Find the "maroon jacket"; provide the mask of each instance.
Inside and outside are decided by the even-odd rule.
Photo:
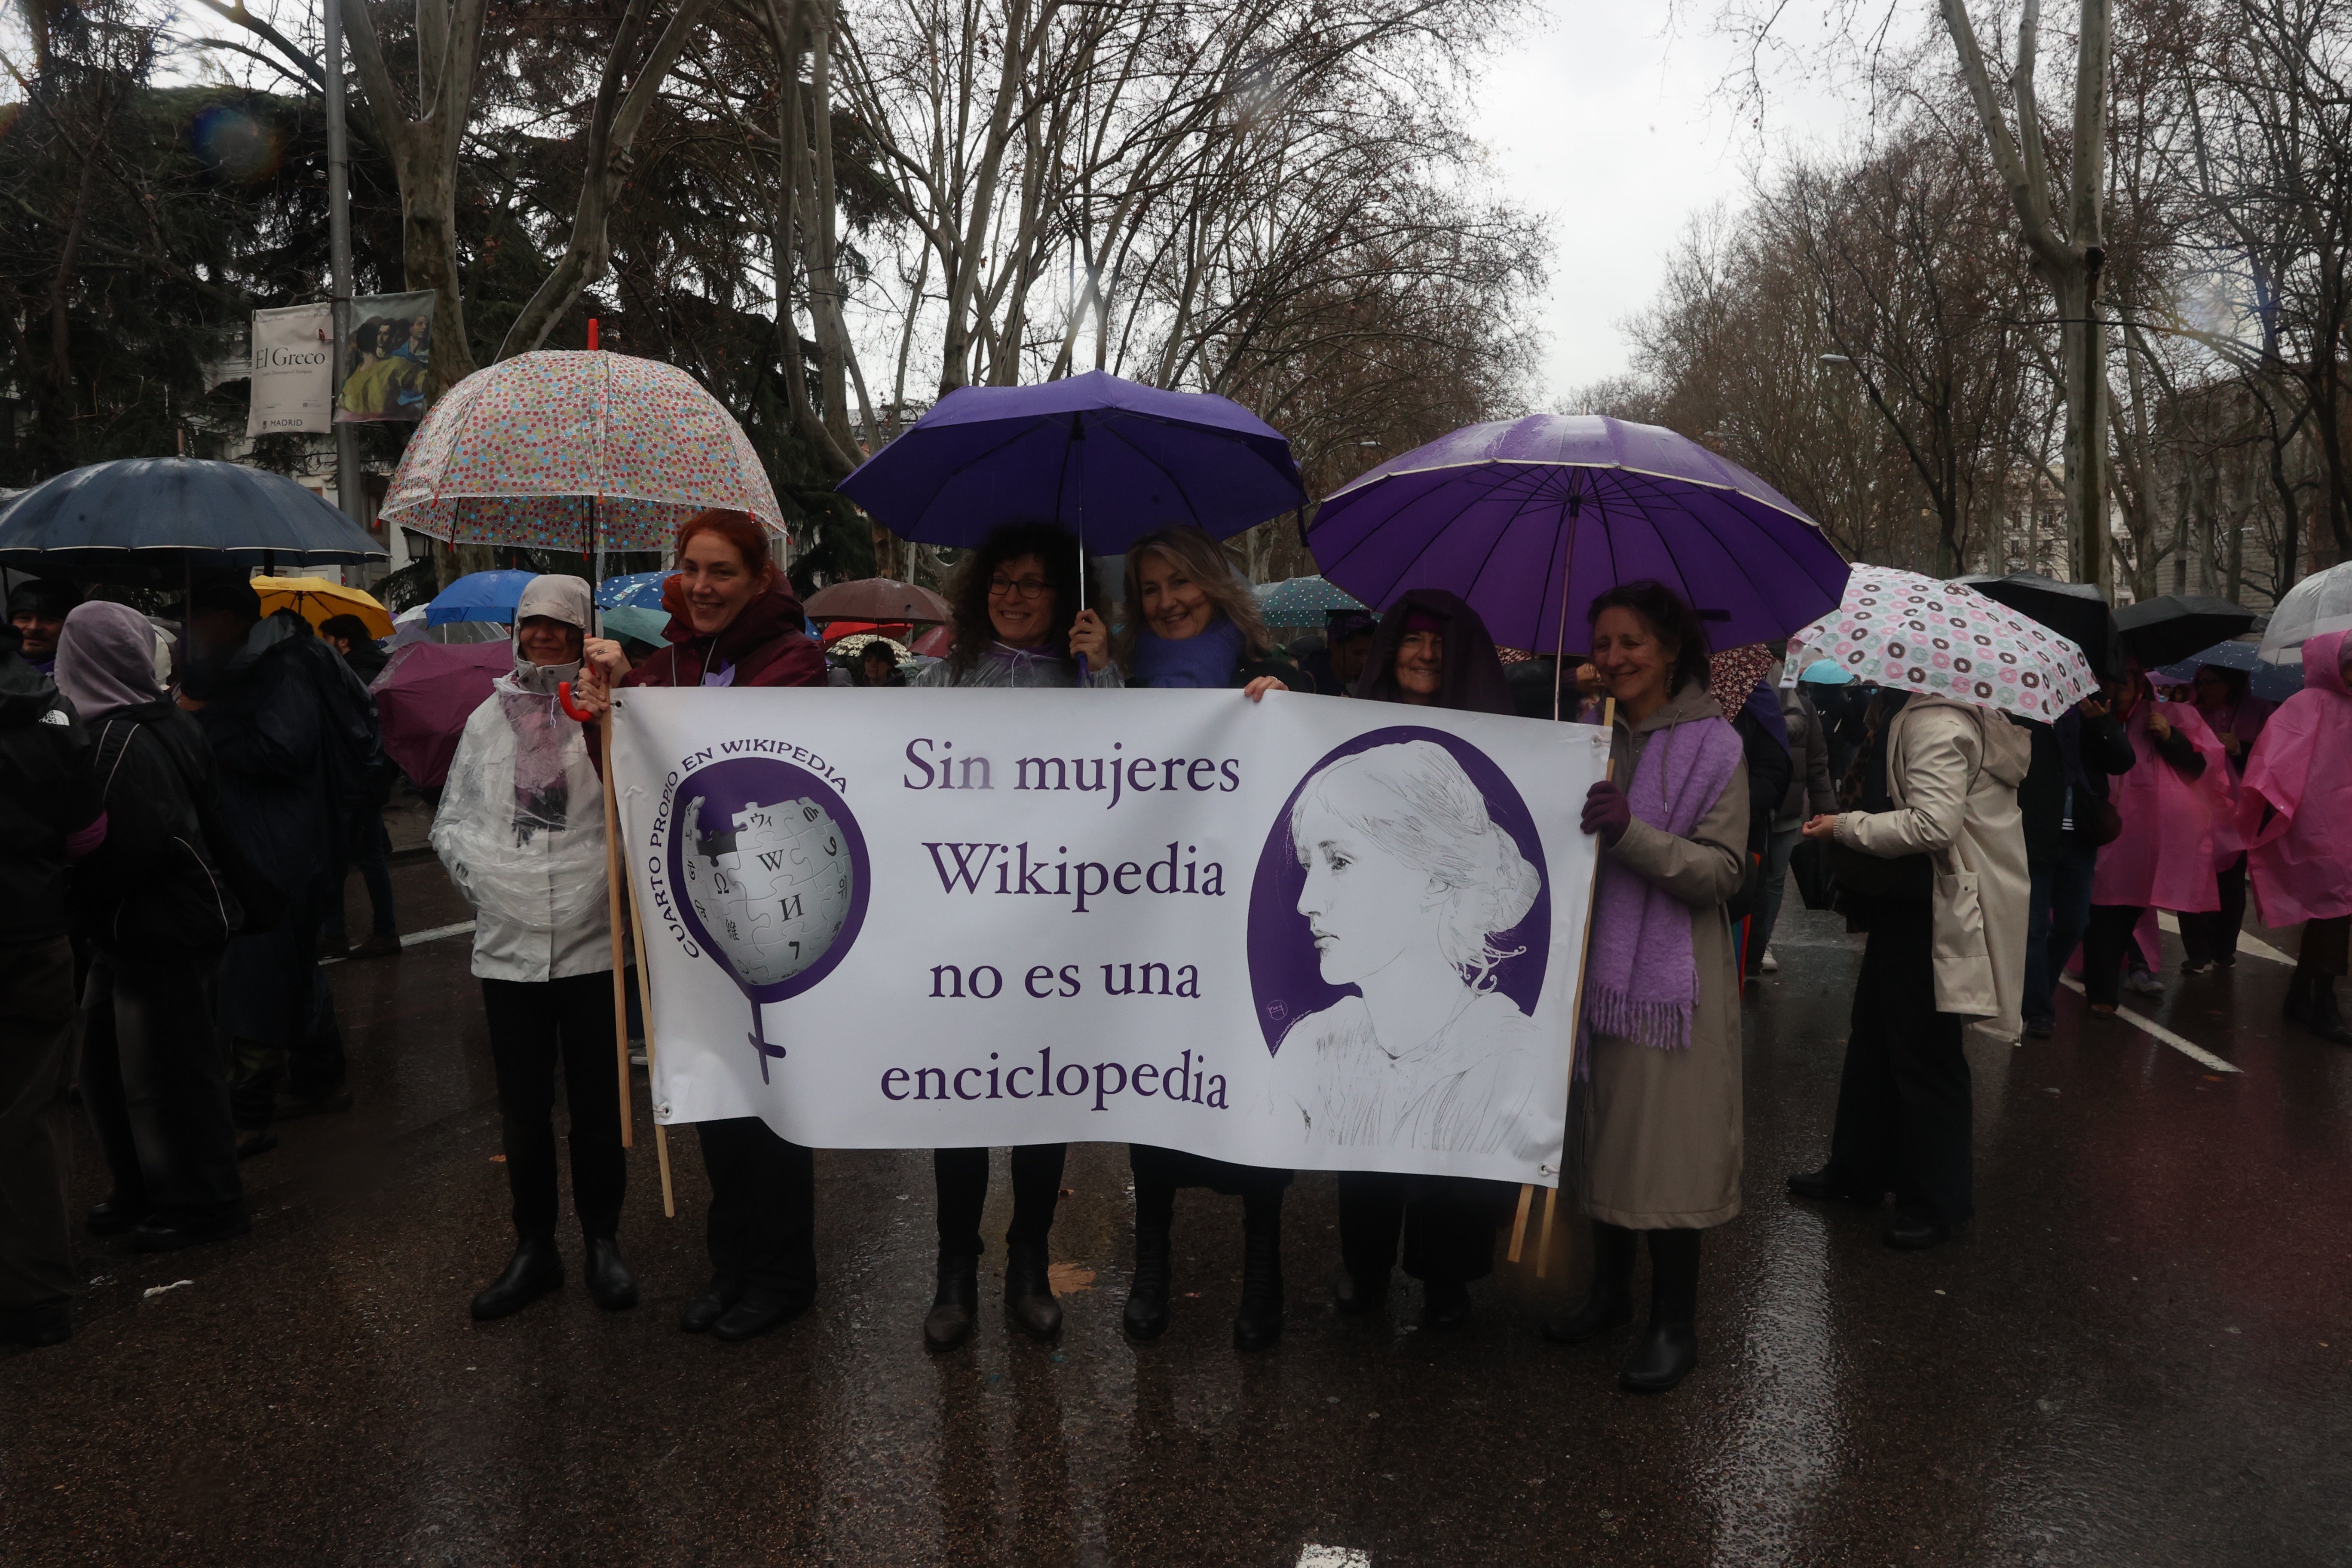
[[[714,638],[695,636],[678,591],[677,576],[666,580],[661,602],[672,617],[663,634],[671,645],[650,655],[621,679],[619,686],[699,686],[715,652],[717,667],[734,666],[733,688],[825,684],[826,664],[821,647],[804,632],[805,617],[799,601],[780,573],[768,589],[751,600],[731,624]],[[591,761],[602,774],[602,739],[595,725],[584,726]]]
[[[662,605],[672,616],[664,635],[670,646],[654,653],[623,678],[620,686],[699,686],[708,668],[734,666],[733,687],[772,687],[825,683],[826,665],[821,647],[805,634],[803,608],[781,574],[763,593],[753,598],[730,626],[713,638],[698,637],[693,631],[674,574],[664,584]]]

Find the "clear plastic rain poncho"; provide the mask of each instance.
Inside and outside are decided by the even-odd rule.
[[[453,882],[477,911],[473,973],[482,978],[543,981],[610,969],[606,861],[601,781],[593,768],[582,726],[562,711],[557,687],[578,677],[578,663],[537,667],[523,657],[518,643],[513,671],[495,680],[492,695],[469,716],[450,769],[430,838]],[[547,616],[586,630],[590,613],[587,584],[576,578],[541,575],[527,585],[517,608],[517,626],[531,616]]]

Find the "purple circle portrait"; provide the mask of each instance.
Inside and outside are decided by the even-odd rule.
[[[1551,926],[1549,878],[1533,817],[1508,775],[1474,744],[1445,731],[1397,725],[1360,734],[1320,758],[1286,799],[1264,846],[1252,884],[1246,938],[1256,1018],[1271,1054],[1301,1020],[1355,1021],[1359,1032],[1386,1015],[1402,1027],[1460,993],[1455,1008],[1507,1003],[1523,1019],[1531,1015],[1544,983]]]
[[[828,976],[855,942],[866,910],[871,879],[866,847],[857,823],[837,793],[816,775],[780,758],[761,756],[723,760],[688,773],[674,791],[667,869],[682,919],[696,939],[755,1005],[781,1000],[804,993]]]

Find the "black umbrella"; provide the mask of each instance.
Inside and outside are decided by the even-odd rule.
[[[2004,576],[1975,575],[1955,579],[1957,584],[1973,589],[2076,642],[2095,672],[2104,678],[2120,669],[2122,662],[2117,637],[2116,617],[2102,593],[2093,584],[2059,581],[2031,573],[2015,573]]]
[[[2249,630],[2255,617],[2254,613],[2227,600],[2204,595],[2166,595],[2125,607],[2115,615],[2124,648],[2146,668],[2170,664]]]
[[[387,558],[387,552],[334,506],[283,476],[233,463],[174,458],[121,459],[90,465],[55,477],[20,496],[0,514],[0,565],[131,582],[175,582],[192,570],[352,563]]]

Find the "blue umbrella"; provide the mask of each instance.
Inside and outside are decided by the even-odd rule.
[[[1282,627],[1322,626],[1327,611],[1367,609],[1360,600],[1319,575],[1308,575],[1260,585],[1255,589],[1262,616],[1267,626]]]
[[[675,571],[661,571],[620,574],[606,578],[595,594],[595,602],[600,608],[608,609],[626,607],[651,610],[659,610],[663,584]]]
[[[658,648],[666,645],[664,633],[671,619],[669,613],[632,604],[606,606],[602,611],[603,629],[607,637],[626,637]]]
[[[522,590],[539,574],[519,570],[498,570],[467,574],[455,580],[427,605],[426,624],[433,626],[458,621],[488,621],[512,624]]]
[[[284,476],[228,462],[171,458],[116,459],[62,473],[23,494],[0,515],[0,566],[35,566],[175,580],[191,569],[352,563],[387,559],[387,552],[336,508]]]
[[[2151,672],[2165,684],[2182,684],[2193,681],[2198,667],[2210,664],[2247,672],[2250,690],[2255,696],[2271,702],[2282,702],[2304,688],[2303,671],[2263,661],[2255,645],[2232,639],[2220,642],[2178,662]]]
[[[1304,505],[1305,494],[1286,437],[1237,404],[1215,395],[1173,392],[1134,384],[1098,371],[1033,386],[958,388],[838,485],[838,489],[900,536],[938,545],[976,545],[1002,523],[1044,519],[1057,521],[1079,537],[1086,553],[1120,553],[1145,533],[1170,523],[1192,523],[1221,538]]]

